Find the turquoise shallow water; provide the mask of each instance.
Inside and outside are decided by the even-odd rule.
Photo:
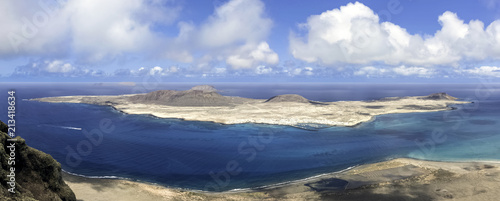
[[[456,106],[457,110],[427,113],[391,114],[378,116],[374,121],[365,123],[357,127],[331,127],[314,130],[307,130],[285,126],[251,124],[223,125],[206,122],[185,121],[174,119],[160,119],[144,115],[125,115],[109,107],[83,104],[53,103],[40,103],[21,99],[50,96],[86,94],[120,94],[130,92],[130,88],[121,86],[99,86],[84,84],[65,86],[24,84],[15,86],[18,96],[17,133],[24,138],[29,145],[48,153],[60,162],[65,171],[86,176],[109,177],[118,177],[151,182],[173,187],[217,191],[264,186],[341,170],[357,165],[381,161],[399,157],[411,157],[420,159],[453,161],[474,160],[499,160],[500,142],[500,98],[496,90],[489,90],[488,96],[478,94],[477,85],[408,85],[395,87],[387,85],[356,85],[312,84],[300,87],[287,85],[251,86],[230,84],[218,86],[224,94],[258,98],[263,94],[269,97],[274,94],[294,93],[305,94],[308,99],[328,101],[341,100],[367,100],[389,96],[424,95],[442,90],[463,99],[470,98],[476,103]],[[179,90],[191,86],[178,84]],[[362,96],[361,91],[370,92]],[[349,91],[359,92],[349,95]],[[5,112],[6,106],[0,112]]]

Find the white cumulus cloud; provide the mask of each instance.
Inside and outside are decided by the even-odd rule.
[[[397,74],[405,76],[410,76],[425,77],[429,77],[437,73],[434,70],[422,67],[407,67],[403,65],[402,66],[396,67],[391,70]]]
[[[203,58],[218,58],[222,57],[228,65],[234,69],[242,69],[255,68],[259,65],[266,64],[277,64],[279,61],[278,55],[271,49],[265,40],[271,30],[273,22],[265,13],[265,4],[259,0],[232,0],[216,8],[214,12],[205,23],[200,26],[197,36],[198,45],[203,49],[211,49],[212,51],[207,53]]]
[[[71,53],[81,60],[87,62],[98,62],[104,60],[111,60],[124,54],[148,51],[148,47],[154,46],[161,39],[160,35],[151,28],[155,24],[170,24],[177,18],[181,7],[169,5],[169,1],[164,2],[145,0],[109,0],[105,1],[93,0],[49,1],[44,0],[34,1],[21,0],[19,1],[0,1],[0,22],[3,27],[0,31],[0,43],[5,45],[0,46],[0,56],[24,55],[33,56],[42,56],[46,57],[66,55]]]
[[[201,44],[208,47],[222,47],[238,43],[259,42],[269,34],[272,24],[272,20],[264,15],[265,6],[264,3],[259,0],[232,0],[217,8],[214,12],[208,19],[206,23],[201,26],[199,39]]]
[[[363,67],[353,73],[356,76],[364,76],[366,75],[367,77],[374,76],[378,76],[384,74],[388,72],[388,70],[382,68],[378,68],[371,66],[365,66],[367,67]]]
[[[471,75],[486,77],[500,77],[500,67],[492,66],[482,66],[480,67],[476,67],[472,69],[470,69],[456,70],[457,73],[465,73]]]
[[[232,69],[253,69],[260,65],[276,65],[280,60],[266,40],[274,23],[266,13],[265,4],[260,0],[230,0],[219,6],[215,7],[213,13],[200,22],[180,21],[178,18],[182,9],[178,0],[108,0],[104,1],[90,0],[53,1],[49,0],[32,1],[27,0],[0,1],[0,45],[0,58],[44,58],[62,60],[70,58],[77,64],[93,65],[103,62],[125,61],[131,59],[166,59],[177,62],[190,63],[204,71],[209,71],[222,62]],[[116,73],[131,73],[122,70]],[[160,73],[156,69],[153,73]]]
[[[176,74],[180,72],[180,71],[179,67],[175,66],[165,67],[156,66],[152,67],[141,67],[137,69],[119,69],[115,71],[114,75],[117,76],[167,76]]]
[[[299,76],[309,76],[314,75],[314,69],[311,67],[290,67],[292,68],[282,70],[284,71],[282,72],[292,77]]]
[[[272,72],[273,70],[272,68],[261,65],[259,66],[255,69],[255,73],[259,75],[262,74],[268,74]]]
[[[357,2],[348,4],[337,9],[329,10],[317,15],[310,16],[305,24],[299,26],[306,31],[304,35],[292,32],[290,36],[290,50],[294,57],[309,62],[318,62],[329,66],[337,63],[366,64],[377,62],[381,62],[391,65],[418,65],[422,66],[445,65],[455,65],[464,60],[481,60],[487,58],[500,59],[500,20],[496,20],[485,28],[483,22],[476,20],[466,23],[454,13],[448,11],[439,16],[438,20],[442,27],[434,35],[426,36],[408,33],[404,28],[390,22],[380,22],[379,16],[362,3]]]
[[[437,74],[435,70],[430,68],[422,67],[414,67],[416,66],[407,67],[404,65],[400,65],[402,66],[394,67],[384,67],[386,68],[370,66],[363,67],[353,72],[354,77],[355,76],[378,77],[384,77],[405,76],[410,76],[428,78],[433,76]]]
[[[53,61],[45,61],[46,66],[45,69],[47,72],[54,73],[68,73],[76,69],[69,63],[64,63],[63,61],[59,60],[55,60]],[[32,65],[36,65],[36,62],[35,64]]]
[[[149,74],[152,75],[161,75],[163,71],[163,68],[159,67],[160,66],[156,66],[154,67],[149,70]]]
[[[226,63],[236,69],[243,68],[251,68],[255,67],[260,63],[272,64],[276,64],[279,62],[278,55],[274,51],[270,49],[268,44],[266,42],[262,42],[258,45],[252,44],[247,44],[239,48],[234,52],[227,57]]]
[[[55,77],[53,76],[62,77],[86,77],[90,76],[94,77],[99,76],[103,76],[106,74],[101,70],[97,70],[85,68],[78,66],[76,66],[67,61],[59,60],[39,60],[35,61],[31,61],[24,65],[16,67],[14,72],[13,72],[12,76],[44,76]]]

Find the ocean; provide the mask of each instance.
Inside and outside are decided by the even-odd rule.
[[[212,83],[224,95],[265,99],[282,94],[299,94],[309,99],[319,101],[371,100],[385,97],[426,95],[437,92],[446,92],[451,95],[474,103],[454,106],[455,110],[437,112],[379,115],[374,120],[355,127],[327,127],[316,129],[301,129],[296,127],[258,124],[225,125],[208,122],[185,121],[177,119],[161,119],[146,115],[127,115],[106,106],[66,103],[45,103],[27,100],[32,98],[73,95],[112,95],[148,92],[161,89],[186,90],[199,83],[167,83],[131,86],[127,84],[99,83],[4,83],[0,86],[0,98],[6,101],[0,108],[0,120],[5,122],[7,118],[7,90],[16,89],[16,133],[25,139],[28,145],[52,155],[61,165],[64,171],[82,176],[102,178],[120,178],[155,183],[164,186],[194,190],[223,191],[259,187],[311,177],[317,175],[344,170],[357,165],[378,162],[400,157],[444,161],[479,161],[500,160],[500,84],[364,84],[332,83]]]

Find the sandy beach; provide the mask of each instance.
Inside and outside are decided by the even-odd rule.
[[[151,184],[115,179],[93,179],[80,177],[67,174],[63,175],[64,180],[75,193],[78,200],[88,201],[113,200],[129,201],[142,200],[337,200],[341,201],[362,200],[413,200],[417,201],[436,200],[471,201],[471,200],[496,201],[500,195],[500,162],[442,162],[426,161],[402,158],[382,162],[358,166],[349,170],[339,173],[326,174],[311,179],[298,181],[279,186],[253,190],[249,192],[224,192],[220,193],[200,192],[192,192],[185,190],[173,189]]]

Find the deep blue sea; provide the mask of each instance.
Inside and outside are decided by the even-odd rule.
[[[438,112],[382,115],[371,121],[356,127],[331,127],[309,130],[286,126],[255,124],[224,125],[207,122],[185,121],[177,119],[161,119],[145,115],[130,115],[121,113],[109,107],[84,104],[58,103],[45,103],[26,100],[32,98],[69,95],[113,95],[146,92],[162,89],[186,90],[197,83],[167,83],[150,86],[126,86],[117,84],[61,83],[1,83],[0,88],[0,98],[5,100],[0,109],[0,120],[7,121],[7,90],[16,89],[16,130],[18,135],[26,139],[28,145],[50,154],[61,163],[63,170],[75,174],[94,177],[124,178],[155,183],[166,186],[198,190],[221,191],[245,188],[252,188],[301,179],[325,173],[340,171],[353,166],[387,160],[399,157],[408,157],[431,160],[456,161],[500,160],[500,84],[372,84],[300,83],[276,84],[212,83],[224,95],[266,99],[275,95],[296,93],[315,101],[370,100],[393,96],[405,96],[426,95],[437,92],[446,92],[451,95],[475,103],[455,106],[456,110]]]

